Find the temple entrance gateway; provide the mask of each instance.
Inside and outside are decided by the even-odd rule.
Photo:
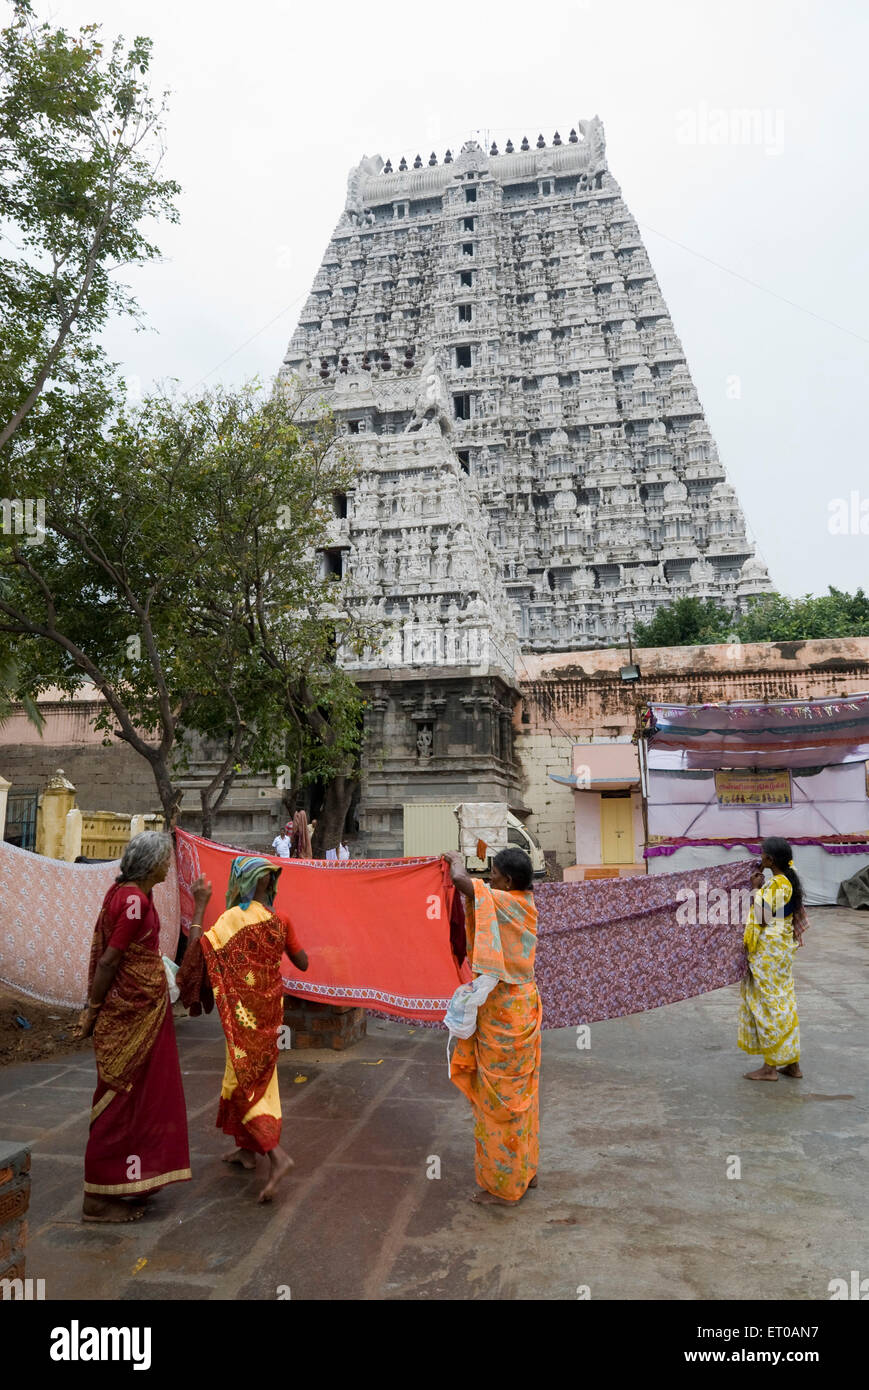
[[[660,607],[684,596],[713,597],[735,610],[770,587],[723,467],[638,228],[607,165],[603,124],[597,117],[579,122],[568,140],[507,142],[503,155],[469,138],[457,154],[397,164],[368,156],[350,174],[344,208],[284,359],[282,379],[305,399],[298,418],[313,421],[326,404],[357,472],[323,553],[325,572],[341,574],[349,610],[383,634],[369,651],[338,654],[368,696],[359,816],[362,852],[394,855],[403,842],[402,805],[419,800],[523,800],[523,772],[514,759],[512,713],[524,653],[615,646]],[[636,864],[626,808],[605,810],[606,863]],[[589,832],[597,844],[589,863],[599,866],[600,824]]]

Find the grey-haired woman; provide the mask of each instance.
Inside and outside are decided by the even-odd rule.
[[[160,925],[152,894],[153,887],[165,879],[171,863],[172,845],[170,836],[147,831],[131,840],[122,857],[118,878],[106,894],[95,929],[91,950],[88,1002],[80,1021],[79,1036],[93,1035],[98,1082],[93,1101],[85,1163],[83,1220],[105,1222],[132,1221],[143,1214],[143,1203],[152,1192],[166,1184],[190,1179],[186,1110],[167,982],[159,944]],[[192,888],[197,906],[196,920],[201,920],[205,883],[201,878]]]

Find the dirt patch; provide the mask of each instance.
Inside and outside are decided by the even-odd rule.
[[[92,1045],[90,1040],[76,1041],[72,1036],[81,1011],[49,1004],[0,988],[0,1066],[50,1057],[56,1057],[89,1049]]]

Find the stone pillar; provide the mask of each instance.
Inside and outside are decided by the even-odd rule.
[[[465,713],[466,719],[467,741],[475,754],[485,752],[480,717],[480,701],[479,692],[474,688],[470,694],[461,696],[459,701]]]
[[[36,853],[58,860],[64,858],[64,840],[66,815],[75,805],[75,788],[66,778],[62,770],[58,770],[48,783],[40,797],[37,819]]]
[[[63,852],[63,857],[66,862],[73,863],[82,854],[82,811],[74,806],[67,814],[65,818]]]
[[[493,713],[491,721],[492,739],[492,751],[496,759],[502,759],[504,755],[502,749],[502,726],[500,716],[500,708],[493,704]]]
[[[0,1279],[24,1279],[28,1228],[26,1217],[30,1195],[30,1148],[19,1141],[0,1142]]]
[[[146,830],[146,822],[144,814],[136,814],[131,818],[130,829],[130,839],[142,833]]]
[[[480,693],[477,698],[478,735],[480,742],[481,752],[487,756],[499,756],[499,751],[496,745],[496,720],[494,714],[496,707],[496,701],[491,693]]]
[[[375,686],[366,702],[363,718],[364,722],[363,755],[363,761],[366,757],[370,747],[381,747],[383,740],[385,716],[389,706],[389,701],[379,686]]]
[[[0,842],[4,837],[8,794],[11,783],[0,775]]]

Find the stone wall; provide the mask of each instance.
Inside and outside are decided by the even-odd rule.
[[[46,721],[42,737],[21,711],[16,711],[0,729],[0,775],[10,782],[9,794],[27,790],[41,791],[60,768],[75,789],[75,804],[86,814],[104,810],[127,816],[162,812],[150,764],[129,746],[115,738],[103,745],[104,734],[92,727],[103,707],[86,686],[80,698],[72,700],[41,699],[38,706]],[[213,836],[244,849],[266,851],[287,816],[281,794],[266,777],[239,776],[217,815]],[[191,740],[188,774],[175,780],[185,790],[179,822],[195,833],[201,830],[199,787],[212,778],[224,754],[199,740]]]
[[[342,1006],[310,999],[302,999],[287,995],[284,1002],[284,1022],[291,1032],[291,1048],[301,1050],[323,1048],[335,1050],[345,1050],[361,1040],[366,1034],[367,1016],[364,1009],[352,1006]]]
[[[403,803],[414,801],[468,800],[505,801],[518,808],[521,802],[513,735],[513,711],[519,692],[503,673],[489,670],[446,671],[435,667],[430,671],[360,673],[356,676],[365,693],[365,740],[362,757],[362,791],[359,808],[360,835],[354,846],[355,854],[385,857],[403,854]]]
[[[20,745],[6,741],[8,730],[3,728],[0,732],[0,771],[11,783],[11,794],[28,789],[42,790],[58,769],[62,769],[68,779],[76,789],[76,803],[85,812],[110,811],[126,815],[157,813],[161,809],[152,772],[146,761],[125,745],[46,746]]]
[[[575,862],[574,796],[571,788],[549,781],[550,772],[569,775],[572,743],[630,737],[634,730],[637,705],[648,699],[692,704],[721,701],[802,699],[869,690],[869,637],[766,644],[730,644],[668,648],[634,649],[633,656],[642,676],[638,682],[624,683],[618,672],[628,661],[628,650],[613,649],[523,657],[520,702],[514,717],[515,748],[522,768],[526,804],[534,810],[529,822],[544,850],[554,850],[562,868]]]
[[[545,852],[554,851],[557,863],[563,867],[575,863],[574,811],[574,795],[571,788],[551,781],[549,774],[568,775],[570,770],[571,742],[556,730],[537,729],[516,731],[515,745],[523,776],[523,804],[533,810],[526,820],[526,824]]]
[[[620,681],[619,670],[629,662],[626,648],[524,656],[521,667],[522,705],[516,716],[519,729],[562,727],[578,741],[633,733],[635,703],[646,699],[690,703],[718,701],[802,699],[869,689],[869,637],[809,641],[633,649],[642,679],[631,684]]]

